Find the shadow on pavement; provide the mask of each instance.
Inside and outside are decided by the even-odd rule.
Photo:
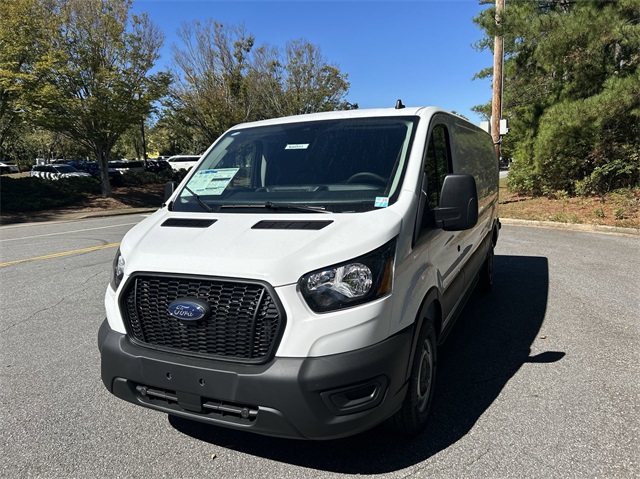
[[[495,256],[495,289],[489,294],[473,293],[455,327],[440,351],[438,376],[429,425],[423,435],[410,439],[391,435],[383,426],[353,437],[331,441],[302,441],[272,438],[212,426],[176,417],[170,416],[169,421],[173,427],[185,434],[214,445],[273,460],[319,470],[355,474],[376,474],[394,471],[414,465],[436,454],[465,436],[523,364],[529,362],[548,363],[560,360],[565,353],[549,351],[530,357],[530,348],[545,318],[548,294],[548,260],[542,257]]]

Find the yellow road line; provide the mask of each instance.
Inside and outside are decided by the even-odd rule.
[[[120,243],[113,243],[109,244],[91,247],[75,250],[57,253],[36,257],[0,263],[0,267],[3,267],[21,263],[61,257],[95,251],[119,246]]]

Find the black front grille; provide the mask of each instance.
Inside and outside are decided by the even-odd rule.
[[[284,317],[270,292],[263,284],[176,276],[156,276],[140,275],[133,277],[126,286],[122,296],[121,305],[129,335],[137,341],[157,348],[174,350],[183,353],[234,361],[258,363],[268,361],[276,349],[284,324]],[[170,303],[179,298],[195,298],[206,301],[211,309],[211,316],[196,322],[184,322],[169,315],[168,310]]]

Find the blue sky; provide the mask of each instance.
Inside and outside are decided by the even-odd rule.
[[[472,80],[473,74],[492,65],[492,57],[489,51],[477,52],[472,45],[482,37],[482,31],[471,21],[485,6],[478,5],[478,0],[346,1],[331,0],[319,1],[294,0],[284,1],[257,0],[251,1],[187,0],[134,0],[134,13],[147,12],[150,18],[167,35],[159,66],[171,66],[171,44],[177,42],[176,32],[181,23],[210,18],[224,24],[245,26],[247,32],[255,35],[256,45],[267,44],[282,46],[289,40],[303,38],[320,47],[326,59],[348,74],[351,85],[348,100],[359,104],[360,108],[392,107],[400,97],[407,106],[434,105],[461,113],[477,124],[481,119],[469,109],[475,105],[485,103],[491,99],[490,80]]]

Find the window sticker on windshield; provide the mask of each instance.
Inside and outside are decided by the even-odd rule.
[[[221,195],[235,176],[239,170],[239,168],[228,168],[226,169],[216,169],[199,171],[194,175],[187,185],[192,190],[199,195]]]
[[[387,197],[376,197],[375,200],[374,207],[381,208],[385,208],[389,206],[389,198]]]
[[[285,146],[285,150],[297,150],[306,149],[309,147],[309,143],[305,144],[288,144]]]

